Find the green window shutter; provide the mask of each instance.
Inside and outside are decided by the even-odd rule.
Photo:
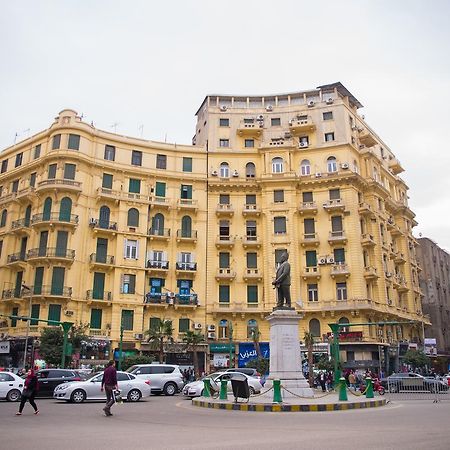
[[[230,254],[226,252],[222,252],[220,253],[219,254],[219,268],[229,268],[230,266]]]
[[[149,323],[149,329],[152,330],[158,330],[160,325],[160,320],[159,318],[151,317]]]
[[[133,310],[122,310],[122,325],[124,330],[131,331],[133,330],[134,312]]]
[[[306,263],[307,267],[313,267],[317,266],[317,260],[316,251],[306,251]]]
[[[134,294],[135,292],[136,279],[136,275],[129,275],[130,277],[129,294]]]
[[[31,317],[37,319],[39,319],[40,309],[40,304],[33,304],[32,306],[31,313]],[[38,325],[39,322],[36,320],[31,320],[30,323],[31,326]]]
[[[16,275],[15,289],[15,293],[14,294],[16,298],[20,298],[21,297],[22,287],[23,275],[23,271],[19,271]]]
[[[52,148],[53,150],[58,149],[60,148],[61,136],[61,134],[57,134],[53,136],[52,144]]]
[[[59,231],[57,232],[56,251],[56,256],[63,257],[65,257],[67,252],[68,232],[66,231]]]
[[[52,204],[52,199],[49,197],[47,197],[44,202],[43,211],[43,220],[50,220]]]
[[[102,238],[98,238],[97,240],[96,253],[96,262],[105,263],[107,258],[108,239]]]
[[[39,295],[42,293],[42,287],[44,271],[44,267],[37,267],[35,271],[35,275],[33,293]]]
[[[12,310],[12,315],[17,317],[19,309],[18,307],[13,307]],[[16,327],[17,325],[17,319],[11,319],[11,327]]]
[[[219,303],[229,303],[230,301],[230,286],[228,285],[219,285]]]
[[[96,299],[103,300],[104,296],[104,295],[105,273],[94,272],[93,289],[93,299]]]
[[[190,319],[186,318],[180,318],[179,321],[179,333],[184,333],[190,330]]]
[[[102,309],[91,309],[90,328],[93,329],[101,329],[102,323]]]
[[[155,196],[160,197],[165,197],[166,195],[166,183],[162,182],[156,182],[155,187]]]
[[[46,254],[47,245],[48,239],[48,231],[42,231],[40,234],[39,247],[39,251],[38,249],[39,255],[40,256],[45,256]]]
[[[73,134],[69,134],[68,143],[68,149],[77,150],[79,150],[80,138],[80,136],[78,135]]]
[[[336,263],[344,263],[345,261],[345,250],[342,248],[336,248],[338,249],[334,249],[334,258]]]
[[[76,169],[76,165],[74,164],[66,163],[64,166],[64,176],[63,174],[64,179],[73,180],[75,179]]]
[[[61,305],[57,304],[51,304],[49,305],[48,316],[48,320],[60,321],[61,317]]]
[[[129,192],[132,193],[140,193],[141,184],[141,180],[139,179],[134,179],[130,178],[129,183]]]
[[[50,164],[48,167],[48,177],[49,179],[53,179],[56,178],[57,166],[57,164]]]
[[[304,233],[307,234],[314,234],[315,232],[315,220],[313,219],[304,219]]]
[[[181,185],[181,191],[180,195],[182,199],[192,199],[192,185]]]
[[[247,268],[257,268],[257,253],[250,252],[246,254],[247,264]]]
[[[53,269],[51,287],[51,295],[62,295],[63,293],[64,287],[64,283],[65,269],[61,267],[54,267]]]
[[[61,200],[60,207],[59,220],[61,221],[70,222],[71,216],[72,201],[69,197],[65,197]]]
[[[113,175],[105,173],[103,175],[102,183],[102,187],[108,189],[112,189],[113,185]]]
[[[183,157],[183,169],[182,167],[183,172],[192,172],[192,158],[188,157]]]
[[[251,285],[247,286],[247,303],[258,303],[258,286],[256,285]]]

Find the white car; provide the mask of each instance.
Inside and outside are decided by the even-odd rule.
[[[20,400],[21,395],[24,385],[24,379],[15,374],[11,372],[0,372],[0,399],[5,399],[8,401],[14,402]]]
[[[186,384],[183,389],[183,395],[187,396],[191,398],[203,395],[204,383],[204,379],[209,378],[211,386],[214,391],[219,391],[222,379],[228,379],[227,388],[227,392],[232,392],[231,376],[235,375],[244,376],[247,380],[249,386],[249,390],[251,395],[255,394],[260,393],[262,386],[258,379],[239,372],[216,372],[206,376],[199,380]]]
[[[69,401],[75,403],[81,403],[87,400],[105,400],[105,393],[101,391],[101,385],[103,377],[103,372],[95,375],[89,379],[84,381],[76,381],[64,383],[59,385],[54,388],[53,399]],[[128,373],[117,371],[118,387],[124,400],[132,402],[137,402],[143,397],[149,397],[151,392],[149,380],[140,380],[133,375]]]

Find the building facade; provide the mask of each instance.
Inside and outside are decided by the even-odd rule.
[[[42,318],[67,316],[72,321],[89,324],[91,334],[111,341],[111,350],[117,347],[120,325],[125,324],[124,340],[128,349],[148,350],[142,336],[156,317],[173,320],[175,341],[180,341],[187,328],[201,330],[211,345],[210,363],[226,361],[225,355],[251,340],[256,329],[262,342],[269,339],[268,316],[276,303],[273,281],[279,256],[287,250],[290,256],[292,303],[302,315],[298,339],[308,330],[324,343],[330,338],[328,323],[414,322],[395,325],[350,327],[341,333],[341,354],[348,367],[384,367],[398,356],[398,342],[421,342],[424,317],[422,313],[415,240],[413,236],[414,216],[407,203],[407,186],[398,175],[404,170],[394,155],[357,112],[362,105],[342,84],[337,83],[302,92],[273,96],[207,96],[197,112],[196,132],[190,147],[139,140],[101,131],[81,121],[74,111],[63,110],[49,129],[1,152],[0,228],[2,299],[2,314],[31,313]],[[24,322],[3,321],[1,331],[10,336],[23,335]],[[24,281],[31,289],[31,295],[20,288]],[[41,326],[33,323],[31,333],[39,333]]]

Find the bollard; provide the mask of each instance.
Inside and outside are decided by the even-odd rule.
[[[366,398],[374,398],[373,385],[373,381],[371,377],[367,377],[366,380]]]
[[[220,400],[227,400],[227,389],[228,381],[223,379],[221,380],[220,393]]]
[[[273,397],[273,402],[276,403],[282,403],[281,387],[281,383],[280,380],[273,380],[273,388],[274,392]]]
[[[339,380],[339,401],[348,401],[347,392],[347,388],[346,381],[344,377],[341,377]]]
[[[203,380],[204,382],[203,397],[211,397],[210,379],[208,378],[206,378]]]

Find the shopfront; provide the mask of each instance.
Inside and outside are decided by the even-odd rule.
[[[226,369],[224,368],[234,367],[235,351],[235,345],[228,343],[213,343],[209,345],[210,358],[209,359],[209,372],[211,372]],[[231,366],[230,363],[230,352],[232,356]]]
[[[246,367],[247,363],[252,360],[258,358],[258,353],[255,347],[255,343],[251,342],[244,342],[239,344],[238,367]],[[270,347],[268,342],[260,342],[259,345],[261,355],[263,358],[270,359]]]

